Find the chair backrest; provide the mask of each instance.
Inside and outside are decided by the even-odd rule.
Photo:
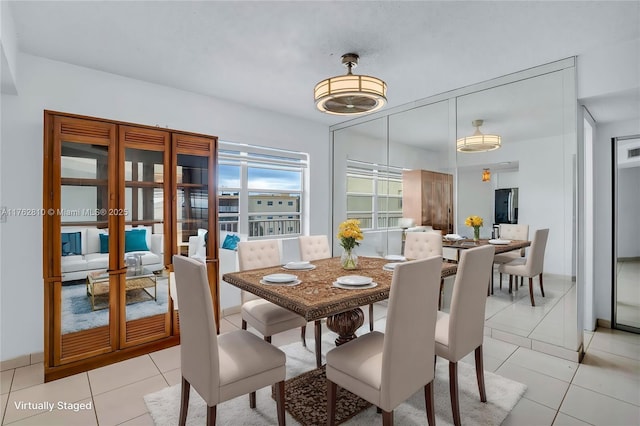
[[[471,249],[462,250],[453,287],[452,297],[449,318],[449,334],[448,339],[449,351],[452,357],[451,361],[457,361],[482,344],[485,320],[486,294],[493,266],[493,260],[495,253],[495,247],[487,245]]]
[[[534,276],[543,273],[544,258],[548,237],[549,229],[540,229],[535,231],[528,257],[527,257],[525,265],[526,276]]]
[[[299,245],[301,260],[306,261],[311,261],[320,259],[331,258],[331,250],[329,244],[328,237],[325,235],[316,235],[314,236],[300,236],[298,240],[299,241]]]
[[[525,224],[500,224],[500,239],[519,240],[529,240],[529,225]],[[525,248],[520,250],[520,254],[523,258],[525,255]]]
[[[281,264],[281,258],[279,242],[276,240],[258,240],[252,241],[238,242],[237,249],[239,268],[240,271],[276,266]],[[246,291],[241,291],[241,304],[251,300],[258,299],[258,297]]]
[[[181,374],[196,390],[201,397],[210,405],[215,405],[219,398],[219,358],[215,319],[213,309],[212,298],[209,287],[205,264],[197,260],[174,254],[173,259],[177,292],[180,303],[180,340]]]
[[[382,358],[381,398],[383,409],[392,409],[433,379],[434,375],[433,361],[435,353],[435,328],[438,306],[438,297],[442,264],[442,256],[435,256],[430,258],[417,260],[398,264],[394,270],[389,298]]]
[[[404,252],[404,256],[409,259],[422,259],[436,256],[440,256],[443,254],[442,245],[442,234],[439,232],[408,232],[406,235]]]

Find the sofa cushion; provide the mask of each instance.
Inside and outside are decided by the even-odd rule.
[[[103,229],[93,228],[86,228],[86,244],[84,240],[82,243],[83,254],[94,253],[100,253],[100,240],[99,235],[103,234],[107,235],[107,231]]]
[[[84,256],[87,263],[87,270],[100,269],[104,269],[108,268],[109,258],[109,253],[91,253]]]
[[[139,229],[134,229],[125,231],[125,252],[144,251],[149,251],[149,248],[146,239],[147,230],[143,228]]]
[[[87,262],[82,255],[70,255],[62,257],[61,268],[62,272],[69,272],[82,271],[87,269]]]
[[[138,253],[142,255],[141,258],[142,264],[143,266],[157,264],[162,262],[162,260],[160,256],[154,253],[149,251],[143,251],[145,252],[140,251],[142,252],[132,252],[134,253]]]

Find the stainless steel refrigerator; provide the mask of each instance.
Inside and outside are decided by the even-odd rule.
[[[495,204],[494,223],[498,224],[502,223],[513,224],[518,224],[518,188],[507,188],[503,189],[499,189],[495,190]]]

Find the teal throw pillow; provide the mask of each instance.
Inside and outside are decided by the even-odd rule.
[[[223,243],[222,248],[226,249],[235,250],[237,249],[237,244],[240,240],[239,236],[232,234],[228,234],[225,238],[224,242]]]
[[[140,251],[149,251],[146,241],[146,229],[134,229],[125,231],[125,252]]]
[[[99,234],[100,244],[100,253],[109,253],[109,235],[107,234]]]

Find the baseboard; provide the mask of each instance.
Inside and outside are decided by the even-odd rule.
[[[610,320],[606,320],[599,318],[597,318],[596,321],[596,327],[599,327],[611,329],[611,322]]]
[[[6,360],[0,361],[0,371],[2,371],[24,367],[35,364],[42,363],[44,360],[44,352],[38,352],[36,353],[28,354]]]
[[[224,317],[230,315],[236,314],[241,312],[241,306],[239,305],[237,306],[236,306],[225,308],[222,309],[221,316]]]

